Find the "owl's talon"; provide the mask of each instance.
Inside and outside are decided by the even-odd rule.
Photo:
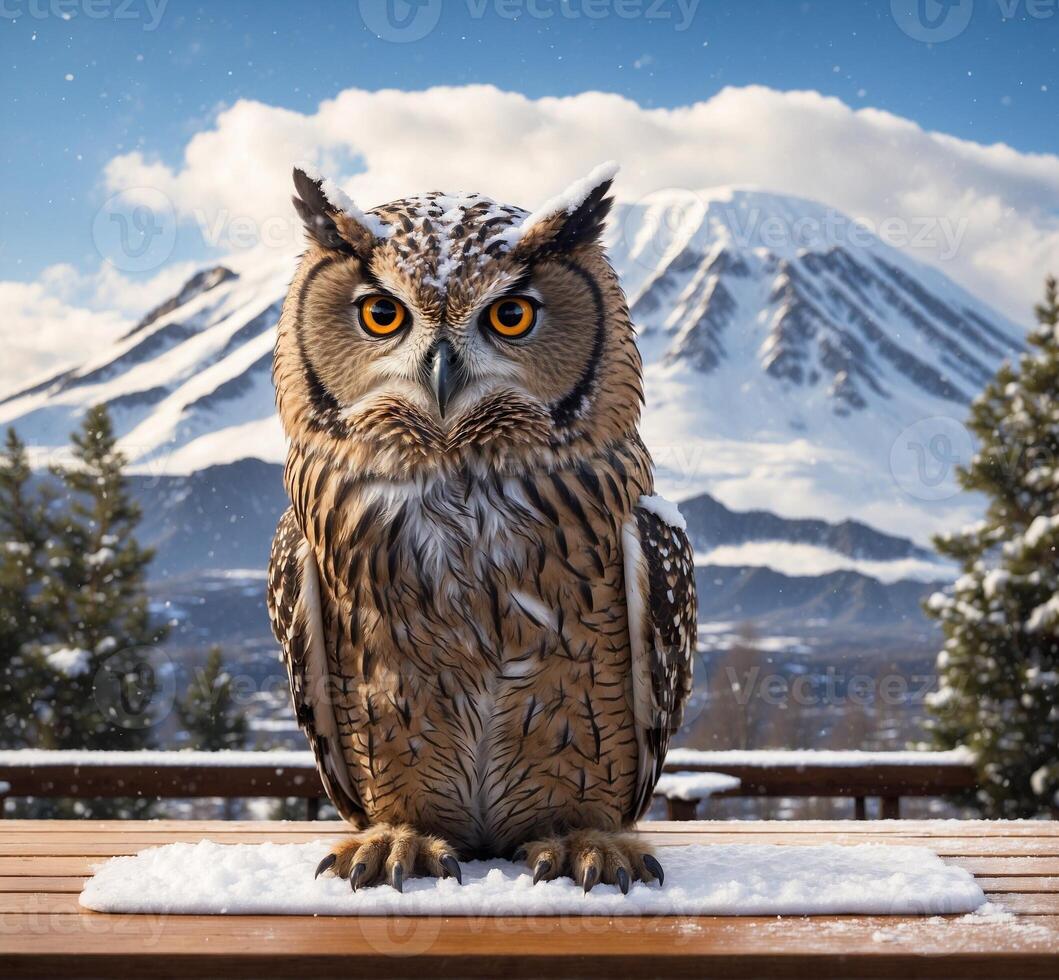
[[[521,863],[525,861],[528,855],[525,847],[519,847],[511,856],[510,861],[513,863]]]
[[[324,858],[319,864],[315,873],[315,879],[317,879],[326,871],[333,867],[337,861],[337,854],[331,853]]]
[[[664,871],[661,865],[653,855],[649,854],[645,854],[642,859],[645,866],[650,873],[658,880],[660,887],[664,884]]]
[[[458,884],[462,885],[462,870],[456,858],[451,855],[446,855],[440,859],[440,863],[446,872],[446,877],[452,877],[456,879]]]
[[[418,876],[437,878],[454,877],[462,884],[462,873],[455,848],[444,839],[422,833],[409,824],[385,824],[379,823],[343,840],[333,849],[334,860],[322,862],[321,869],[331,868],[335,877],[349,880],[352,891],[389,884],[400,893],[407,878]]]
[[[602,883],[617,887],[623,895],[629,895],[633,881],[664,881],[664,870],[645,843],[635,833],[592,830],[574,830],[564,835],[545,838],[520,845],[513,854],[513,860],[522,856],[533,872],[533,883],[562,876],[572,879],[586,894]]]

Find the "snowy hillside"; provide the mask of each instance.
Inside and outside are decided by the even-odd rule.
[[[1004,359],[1018,351],[1023,331],[950,282],[942,273],[850,230],[849,222],[818,204],[760,192],[723,190],[620,207],[608,232],[610,252],[628,293],[646,361],[647,406],[643,431],[658,463],[661,492],[680,500],[708,490],[732,509],[766,508],[789,517],[857,518],[924,543],[930,531],[969,517],[973,510],[961,499],[933,502],[899,490],[890,472],[891,450],[903,429],[926,418],[964,418],[967,402]],[[239,256],[199,275],[176,298],[158,297],[159,306],[137,327],[89,362],[0,402],[0,424],[14,424],[27,441],[41,447],[61,447],[87,405],[109,403],[127,452],[141,471],[182,475],[249,456],[279,462],[285,451],[274,411],[270,364],[275,322],[293,267],[288,257]]]

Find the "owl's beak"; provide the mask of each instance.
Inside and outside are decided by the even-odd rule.
[[[448,340],[442,339],[436,347],[430,367],[430,376],[433,390],[441,417],[445,418],[449,404],[462,388],[464,383],[464,372],[454,349]]]

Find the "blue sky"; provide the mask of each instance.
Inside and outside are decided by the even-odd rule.
[[[209,126],[219,110],[245,98],[306,113],[347,87],[417,89],[438,84],[490,83],[534,97],[600,90],[622,94],[647,107],[673,107],[708,99],[724,87],[762,84],[779,90],[810,89],[836,96],[854,108],[875,106],[937,130],[985,144],[1003,142],[1027,153],[1059,153],[1057,126],[1059,8],[1038,0],[976,0],[969,23],[956,37],[931,45],[908,36],[891,12],[915,0],[727,0],[702,0],[686,25],[688,4],[662,0],[444,0],[439,23],[424,39],[401,44],[379,39],[368,29],[357,0],[187,2],[175,0],[0,0],[0,35],[4,180],[0,184],[0,279],[31,281],[47,265],[66,261],[87,272],[96,257],[86,230],[107,193],[100,174],[110,158],[135,150],[175,168],[190,137]],[[948,11],[957,20],[970,8]]]

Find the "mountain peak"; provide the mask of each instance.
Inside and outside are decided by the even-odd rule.
[[[162,317],[184,305],[196,297],[217,287],[225,282],[238,278],[237,274],[222,264],[203,270],[192,276],[173,297],[171,297],[148,312],[134,327],[119,339],[124,340],[144,330]]]

